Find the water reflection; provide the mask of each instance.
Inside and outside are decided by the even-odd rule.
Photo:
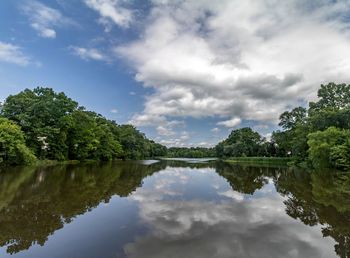
[[[350,175],[324,171],[309,172],[286,168],[255,167],[232,165],[219,162],[199,163],[175,161],[156,162],[122,162],[99,165],[79,165],[13,169],[0,172],[0,256],[9,257],[151,257],[299,257],[350,257]]]
[[[145,177],[164,168],[164,164],[155,164],[148,166],[144,166],[134,163],[121,163],[116,166],[111,163],[98,166],[89,165],[79,166],[63,166],[45,167],[37,169],[31,168],[13,169],[2,172],[0,179],[0,200],[0,246],[7,246],[7,252],[11,254],[27,249],[34,244],[44,245],[50,235],[77,216],[91,210],[102,202],[108,203],[112,195],[127,196],[139,186]]]

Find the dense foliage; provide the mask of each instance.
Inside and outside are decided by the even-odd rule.
[[[1,119],[4,128],[11,127],[7,130],[1,130],[0,139],[0,152],[7,156],[1,158],[8,164],[22,164],[34,159],[32,153],[40,159],[61,160],[111,160],[115,158],[134,159],[157,156],[162,156],[166,154],[166,147],[156,143],[148,139],[134,127],[130,125],[119,125],[93,112],[87,111],[76,102],[69,98],[63,93],[56,93],[52,89],[39,87],[32,90],[27,89],[17,94],[8,97],[2,107],[1,115],[11,121],[6,123]]]
[[[334,127],[331,127],[323,131],[319,131],[312,133],[308,135],[308,143],[310,147],[309,152],[310,159],[316,167],[333,167],[343,169],[350,169],[350,130],[338,129]]]
[[[172,147],[167,149],[167,156],[170,157],[175,157],[194,158],[201,158],[216,157],[215,149],[214,148],[194,147],[187,148],[185,147]]]
[[[216,146],[216,152],[219,157],[233,157],[260,156],[264,155],[266,151],[265,149],[269,149],[268,145],[264,143],[264,139],[260,136],[261,135],[250,128],[246,127],[232,131],[228,138],[221,142]]]
[[[326,85],[322,85],[318,92],[318,102],[309,102],[309,108],[297,107],[290,111],[286,111],[281,114],[279,126],[284,130],[273,132],[271,140],[267,141],[256,132],[249,128],[243,128],[235,130],[231,133],[227,139],[219,143],[216,147],[217,156],[222,157],[266,156],[287,157],[292,157],[296,163],[307,162],[315,167],[330,167],[342,169],[350,169],[350,85],[330,83]]]
[[[35,157],[31,150],[26,147],[24,135],[19,126],[9,120],[5,118],[0,118],[0,164],[6,164],[10,165],[17,164],[29,164],[34,162],[36,158]]]

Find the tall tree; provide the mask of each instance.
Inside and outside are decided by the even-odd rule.
[[[261,144],[263,143],[263,139],[260,134],[254,131],[250,127],[245,127],[232,131],[226,140],[223,141],[216,146],[217,154],[219,157],[223,156],[230,157],[253,156],[257,156],[260,150]]]
[[[36,159],[33,153],[26,147],[25,143],[25,139],[24,135],[19,126],[9,120],[5,118],[0,118],[0,165],[4,164],[8,165],[12,165],[29,164],[33,163]]]
[[[328,108],[329,109],[339,109],[350,108],[350,85],[342,84],[337,84],[332,82],[325,85],[322,84],[320,89],[318,91],[318,96],[319,100],[316,102],[310,102],[310,107],[311,111],[316,111],[322,109]]]
[[[67,145],[65,144],[68,126],[66,122],[66,116],[78,108],[78,103],[69,98],[63,93],[57,93],[49,88],[38,87],[33,90],[26,89],[18,94],[9,96],[4,103],[2,111],[2,115],[20,125],[26,136],[27,145],[31,148],[38,157],[43,158],[55,159],[62,160],[67,158]]]
[[[305,123],[305,122],[307,111],[305,108],[301,107],[297,107],[290,111],[286,111],[281,114],[279,120],[280,118],[279,126],[286,130],[295,129],[295,127],[299,124]]]

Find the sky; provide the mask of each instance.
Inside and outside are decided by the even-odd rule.
[[[64,92],[89,110],[95,111],[121,124],[131,123],[153,140],[168,146],[212,146],[227,137],[231,130],[249,126],[269,139],[272,131],[278,129],[278,117],[283,112],[297,106],[307,106],[308,102],[316,99],[318,87],[329,82],[350,83],[350,0],[284,0],[219,0],[23,0],[0,0],[0,101],[4,101],[8,95],[39,86],[50,87],[59,92]]]

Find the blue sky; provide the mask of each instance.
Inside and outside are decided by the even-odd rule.
[[[120,123],[132,123],[149,137],[169,146],[211,146],[227,136],[232,129],[249,126],[268,137],[277,127],[279,113],[298,105],[306,106],[307,101],[315,99],[318,85],[331,81],[348,83],[350,79],[350,66],[349,1],[316,0],[311,2],[299,0],[289,1],[264,0],[260,1],[223,0],[218,2],[206,0],[196,1],[168,0],[37,0],[2,0],[0,6],[0,101],[26,88],[41,86],[53,87],[56,91],[63,91],[82,105]]]

